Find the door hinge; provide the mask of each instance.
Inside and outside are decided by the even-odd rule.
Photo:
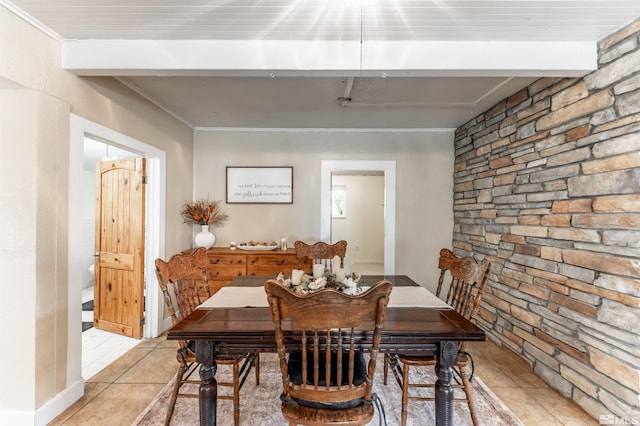
[[[147,184],[148,183],[147,178],[147,176],[142,176],[142,182],[143,184]]]
[[[140,326],[146,325],[145,324],[145,317],[143,316],[140,320]]]

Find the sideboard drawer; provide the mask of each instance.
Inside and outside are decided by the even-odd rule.
[[[247,255],[247,275],[274,275],[283,272],[285,275],[290,276],[293,269],[298,269],[298,262],[296,256],[284,256],[276,254],[260,254],[258,255]],[[302,268],[304,269],[308,263],[305,258]]]
[[[209,265],[207,268],[208,280],[221,280],[228,281],[233,279],[234,277],[244,275],[246,274],[246,257],[244,256],[223,255],[210,253],[208,256]]]
[[[208,264],[207,268],[207,275],[212,293],[216,292],[220,287],[226,285],[238,276],[247,275],[255,275],[274,276],[280,272],[284,272],[288,277],[293,269],[298,269],[298,262],[294,249],[285,250],[263,251],[231,250],[229,248],[215,247],[207,251]],[[310,270],[309,262],[305,259],[301,269]],[[186,254],[194,250],[190,249],[182,252]]]
[[[247,275],[274,275],[283,272],[287,275],[290,275],[292,269],[297,269],[297,261],[295,257],[288,256],[288,257],[283,256],[265,255],[247,255]]]

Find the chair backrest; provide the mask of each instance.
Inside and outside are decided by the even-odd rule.
[[[447,293],[445,301],[455,309],[461,315],[470,320],[474,317],[479,307],[482,295],[487,282],[490,268],[490,264],[486,259],[482,262],[478,263],[471,257],[458,257],[448,249],[444,248],[440,250],[439,264],[440,273],[436,295],[440,297],[446,272],[448,271],[451,277],[451,281]]]
[[[325,269],[332,270],[332,261],[336,255],[340,258],[340,268],[344,268],[344,259],[346,255],[347,241],[341,240],[333,244],[328,244],[324,242],[317,242],[313,244],[308,244],[302,241],[295,241],[294,246],[299,268],[301,268],[305,258],[309,259],[313,264],[322,263],[325,267]]]
[[[274,280],[269,280],[265,286],[275,328],[275,334],[283,383],[283,393],[286,398],[322,403],[337,403],[361,399],[370,400],[382,327],[392,287],[389,281],[380,281],[364,292],[355,296],[347,295],[336,289],[325,289],[304,295],[297,295]],[[293,374],[285,357],[288,351],[300,356],[300,367],[297,375]],[[366,365],[361,350],[356,345],[356,341],[371,351],[369,361]],[[284,339],[284,329],[296,332]],[[361,362],[360,372],[357,363],[358,358]]]
[[[208,260],[206,253],[206,248],[202,247],[188,254],[177,254],[173,256],[166,262],[161,259],[155,259],[156,273],[157,279],[174,325],[192,312],[211,295],[209,284],[207,279],[206,268]],[[180,342],[181,347],[185,346],[187,342]]]

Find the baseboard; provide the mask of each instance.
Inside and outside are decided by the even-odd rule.
[[[172,326],[172,318],[169,316],[163,320],[162,327],[164,328],[158,333],[161,334]]]
[[[11,422],[5,424],[32,424],[38,426],[42,425],[44,426],[49,423],[84,395],[84,379],[80,378],[79,380],[54,397],[36,410],[33,422],[29,423]]]
[[[0,425],[24,425],[45,426],[49,423],[84,395],[84,380],[81,379],[48,401],[41,407],[34,411],[0,410]]]
[[[385,262],[382,260],[371,259],[353,260],[352,258],[351,263],[354,264],[379,264],[381,265]]]

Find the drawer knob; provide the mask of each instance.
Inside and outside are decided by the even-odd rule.
[[[276,265],[283,265],[285,263],[284,259],[280,259],[275,261]]]
[[[213,264],[218,264],[220,261],[220,259],[210,259],[210,263]]]

